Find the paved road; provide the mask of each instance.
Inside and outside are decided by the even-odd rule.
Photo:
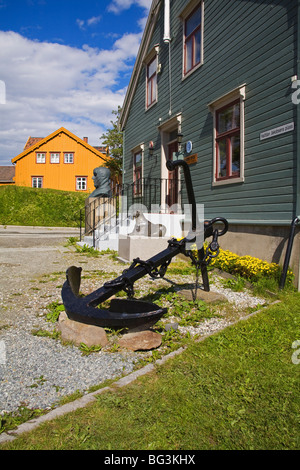
[[[63,242],[70,237],[73,236],[79,237],[80,233],[78,228],[67,228],[45,227],[33,227],[11,226],[6,226],[0,225],[0,250],[8,248],[29,248],[54,247]]]
[[[18,294],[27,289],[28,283],[33,279],[46,274],[59,271],[64,271],[72,264],[72,258],[74,255],[74,249],[66,248],[66,240],[71,236],[79,236],[79,229],[63,228],[0,226],[0,301],[11,294]]]

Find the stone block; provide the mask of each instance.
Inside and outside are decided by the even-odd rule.
[[[97,346],[101,345],[103,347],[107,345],[108,341],[106,333],[104,329],[98,326],[90,325],[75,321],[68,318],[66,312],[62,312],[60,315],[58,325],[58,329],[61,333],[61,339],[64,341],[71,342],[78,346],[82,343],[86,344],[89,347]]]
[[[161,345],[162,341],[161,335],[157,333],[153,332],[149,330],[142,331],[124,334],[122,338],[118,342],[120,346],[133,351],[142,350],[149,350],[157,348]]]

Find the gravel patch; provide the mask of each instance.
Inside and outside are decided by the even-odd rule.
[[[77,391],[87,394],[90,387],[99,385],[110,379],[119,378],[132,372],[143,353],[126,351],[108,352],[104,350],[86,356],[77,348],[71,345],[63,346],[60,341],[51,338],[34,336],[31,330],[40,328],[53,332],[54,325],[46,321],[45,317],[47,305],[54,301],[61,302],[61,287],[65,279],[65,269],[73,264],[83,267],[82,291],[86,294],[101,286],[108,279],[112,279],[121,273],[126,266],[113,260],[107,255],[94,258],[80,255],[70,248],[66,249],[60,245],[55,249],[45,249],[36,252],[23,250],[11,251],[0,250],[0,273],[5,279],[0,288],[0,414],[16,411],[21,405],[30,408],[48,409],[56,405],[61,398]],[[223,288],[217,280],[211,284],[211,290],[224,294],[233,308],[245,308],[263,304],[264,300],[253,296],[248,291],[236,292]],[[159,288],[170,286],[170,281],[174,283],[194,283],[193,276],[173,276],[167,276],[171,280],[161,280],[153,281],[148,276],[135,283],[139,298],[150,290],[156,292]],[[219,330],[229,325],[230,321],[224,318],[214,318],[203,322],[197,327],[180,327],[181,331],[189,331],[191,335],[206,335]]]
[[[48,409],[62,397],[78,391],[83,392],[95,384],[100,384],[106,380],[116,378],[133,371],[134,363],[134,357],[128,353],[116,353],[112,354],[101,352],[84,357],[77,348],[71,346],[65,347],[58,341],[33,336],[27,332],[12,329],[4,337],[6,348],[6,364],[0,367],[0,409],[2,413],[16,410],[19,406],[24,405],[30,408]]]

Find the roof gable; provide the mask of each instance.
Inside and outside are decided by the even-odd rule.
[[[72,139],[79,143],[86,148],[99,157],[104,161],[108,160],[107,156],[80,138],[63,127],[61,127],[56,131],[44,138],[39,138],[29,137],[25,145],[23,152],[14,158],[12,159],[12,163],[16,163],[16,162],[30,153],[35,150],[39,149],[42,145],[46,143],[60,134],[63,133],[70,137]]]

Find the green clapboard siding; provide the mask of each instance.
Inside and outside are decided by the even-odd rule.
[[[171,0],[171,32],[172,40],[170,46],[163,42],[164,7],[162,1],[155,28],[149,44],[148,53],[158,43],[160,47],[159,60],[162,68],[158,78],[158,101],[150,110],[145,110],[146,69],[142,66],[125,126],[124,181],[131,184],[133,172],[132,149],[143,143],[145,148],[143,176],[161,177],[161,140],[158,123],[168,121],[170,108],[169,67],[169,46],[171,51],[172,117],[181,112],[184,141],[192,140],[194,153],[198,153],[198,162],[190,166],[197,203],[205,204],[205,217],[224,216],[231,220],[244,223],[270,221],[289,223],[294,216],[296,200],[296,131],[261,141],[259,133],[294,121],[296,128],[296,107],[292,102],[291,77],[297,74],[297,2],[288,0],[261,1],[257,0],[205,0],[204,11],[204,64],[188,77],[182,80],[183,26],[179,15],[189,2],[182,0]],[[245,182],[213,186],[213,117],[208,108],[208,104],[245,83],[246,85],[245,116]],[[148,145],[150,140],[154,141],[156,158],[148,156]],[[182,189],[183,203],[187,203],[185,188]]]

